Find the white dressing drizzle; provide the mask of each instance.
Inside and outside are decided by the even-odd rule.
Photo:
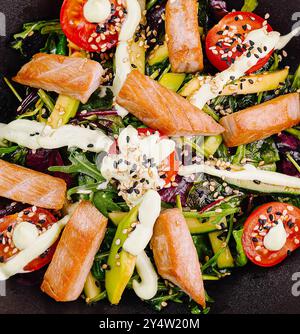
[[[10,277],[18,273],[24,272],[23,269],[29,263],[45,252],[49,247],[51,247],[58,238],[62,230],[69,220],[70,217],[68,215],[56,223],[51,226],[51,228],[36,238],[34,242],[28,247],[21,251],[6,263],[0,264],[0,280],[6,280]]]
[[[280,37],[280,38],[275,48],[275,49],[279,50],[284,48],[290,41],[293,37],[297,36],[300,32],[300,27],[298,27],[294,29],[288,34]]]
[[[272,227],[267,234],[264,239],[263,242],[265,248],[271,251],[278,251],[283,248],[285,244],[287,239],[287,235],[282,221],[279,218],[278,223],[278,224]]]
[[[257,181],[268,184],[286,187],[296,188],[300,188],[300,178],[290,176],[276,172],[260,170],[254,167],[255,166],[247,167],[250,165],[244,165],[244,170],[238,171],[229,171],[220,169],[210,166],[204,164],[200,165],[195,164],[195,165],[184,166],[180,167],[179,171],[179,175],[186,176],[191,175],[197,173],[204,173],[218,177],[223,178],[248,181]]]
[[[241,77],[262,58],[263,58],[278,45],[280,38],[280,33],[275,31],[268,32],[266,27],[250,31],[245,40],[245,43],[251,41],[253,48],[250,53],[247,49],[241,56],[236,58],[235,62],[227,69],[219,73],[211,79],[211,81],[202,85],[200,89],[191,96],[190,102],[201,110],[208,101],[218,96],[228,82],[235,80]]]
[[[65,125],[57,129],[54,129],[42,123],[28,120],[20,119],[21,120],[16,120],[8,124],[0,124],[0,141],[4,139],[33,150],[41,148],[50,149],[54,149],[64,147],[75,147],[84,150],[94,152],[108,151],[113,142],[111,139],[99,130],[92,130],[78,126],[69,125]]]
[[[150,260],[144,251],[138,255],[136,261],[136,268],[142,282],[138,282],[137,280],[133,280],[133,289],[138,297],[144,300],[148,300],[152,298],[156,295],[158,288],[158,276]]]
[[[115,59],[116,69],[115,78],[113,84],[113,91],[115,96],[118,95],[125,81],[127,76],[131,71],[132,69],[130,61],[129,46],[128,41],[133,38],[135,32],[141,20],[141,8],[138,0],[126,0],[127,14],[125,21],[123,22],[121,30],[119,36],[119,42],[116,51]],[[127,110],[117,105],[116,104],[116,109],[120,117],[124,117],[128,114]]]
[[[85,18],[88,22],[101,24],[105,22],[111,15],[111,2],[108,0],[88,0],[84,6],[83,9],[83,13]]]
[[[157,191],[149,190],[144,196],[141,202],[139,209],[139,223],[136,227],[134,231],[130,233],[123,246],[123,249],[135,256],[137,256],[145,249],[153,235],[153,228],[156,221],[160,213],[161,209],[161,198]]]
[[[29,247],[30,245],[34,243],[37,238],[39,234],[39,232],[36,226],[35,225],[28,222],[21,222],[14,228],[12,239],[14,244],[18,249],[22,250]]]

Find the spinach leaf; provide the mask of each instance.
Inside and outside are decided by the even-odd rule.
[[[279,152],[272,137],[268,138],[263,140],[259,140],[255,142],[246,145],[242,145],[238,147],[236,153],[232,159],[232,163],[236,164],[240,164],[244,158],[246,161],[258,166],[260,162],[264,162],[264,165],[270,165],[280,160]]]
[[[89,112],[91,111],[102,110],[111,110],[113,103],[113,97],[114,99],[113,93],[111,89],[107,88],[104,97],[102,94],[101,90],[98,89],[96,92],[94,92],[87,103],[80,106],[79,111],[81,111],[85,110]]]
[[[213,252],[208,238],[207,235],[203,234],[198,234],[200,235],[193,235],[192,238],[198,254],[200,262],[205,262],[205,258],[208,256],[209,258],[213,256]]]
[[[102,191],[98,191],[94,194],[93,201],[93,202],[96,207],[104,216],[108,217],[109,212],[118,211],[122,211],[122,208],[115,202],[118,198],[117,194],[115,190],[109,190],[107,189]]]
[[[242,243],[243,228],[239,230],[234,230],[233,232],[233,236],[236,243],[236,249],[237,255],[235,259],[236,265],[240,267],[244,266],[247,264],[248,260],[243,248]]]
[[[13,40],[11,44],[12,48],[21,52],[24,57],[31,58],[35,54],[39,52],[52,53],[56,53],[57,45],[60,45],[61,45],[63,33],[60,24],[58,20],[53,20],[49,21],[42,21],[26,23],[23,26],[23,31],[14,35]],[[62,51],[62,46],[59,46],[58,49]]]

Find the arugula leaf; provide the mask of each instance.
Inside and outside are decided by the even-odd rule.
[[[72,164],[68,166],[55,166],[49,167],[48,171],[55,172],[60,172],[70,174],[83,173],[81,174],[87,175],[94,179],[99,183],[102,183],[104,180],[100,172],[97,168],[96,165],[90,162],[84,153],[80,153],[76,151],[75,151],[70,154],[69,159],[70,160]]]
[[[101,182],[91,183],[86,184],[77,186],[78,187],[74,187],[68,190],[67,194],[67,198],[70,200],[72,196],[76,194],[85,195],[91,195],[96,192],[99,188],[99,187],[103,187],[104,182],[102,180]]]
[[[207,235],[203,234],[198,234],[200,235],[193,235],[192,238],[198,254],[200,262],[205,262],[205,257],[208,256],[209,258],[213,256],[213,252],[208,238]]]
[[[298,89],[300,88],[300,65],[299,65],[294,75],[292,86],[292,88],[297,90]]]
[[[102,191],[97,191],[94,195],[93,199],[93,203],[96,207],[104,216],[108,217],[109,212],[118,211],[122,211],[122,208],[115,202],[118,196],[117,195],[116,191],[112,190],[104,190]]]
[[[236,265],[240,267],[244,266],[247,264],[248,260],[243,248],[242,243],[243,228],[239,230],[234,230],[232,234],[236,243],[236,249],[237,255],[235,259]]]
[[[248,12],[252,12],[256,9],[258,5],[258,1],[256,0],[244,0],[244,4],[241,10],[241,11]]]

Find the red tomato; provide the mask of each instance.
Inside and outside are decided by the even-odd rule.
[[[84,6],[88,0],[64,0],[61,10],[60,20],[63,31],[69,40],[82,49],[91,52],[104,52],[110,49],[116,45],[118,40],[118,35],[122,21],[124,20],[124,8],[118,5],[116,0],[110,0],[112,6],[111,17],[102,25],[88,22],[83,15],[83,10]]]
[[[162,163],[163,167],[164,175],[165,186],[169,185],[171,182],[175,181],[175,178],[178,173],[179,163],[175,152],[174,152]],[[159,131],[148,128],[138,128],[137,130],[140,136],[145,136],[153,134],[156,132],[160,132]],[[164,136],[160,134],[161,137],[165,137]]]
[[[300,209],[291,205],[279,202],[273,202],[262,205],[254,211],[246,221],[244,227],[243,238],[242,236],[243,247],[248,258],[254,263],[263,267],[268,267],[276,265],[285,259],[289,254],[300,246]],[[281,219],[284,225],[287,235],[287,241],[283,248],[278,251],[270,251],[264,247],[263,242],[265,235],[271,227],[275,226],[277,219]]]
[[[20,222],[29,222],[37,226],[37,227],[41,232],[43,228],[47,228],[53,225],[57,220],[50,212],[44,209],[37,208],[35,212],[32,207],[20,212],[16,214],[7,216],[0,220],[0,254],[1,262],[5,262],[15,255],[19,253],[19,250],[13,245],[12,241],[12,237],[15,226]],[[36,259],[29,263],[23,270],[29,272],[35,271],[41,268],[50,262],[53,256],[57,244],[53,244],[45,253],[41,255]]]
[[[223,17],[208,33],[206,39],[206,53],[209,60],[220,72],[226,69],[234,62],[235,58],[241,56],[250,45],[243,44],[247,34],[252,30],[262,28],[264,19],[255,14],[246,12],[232,12]],[[258,70],[265,65],[272,55],[273,49],[266,57],[259,60],[257,64],[250,69],[247,73],[249,74]],[[272,31],[271,25],[267,24],[267,30]]]

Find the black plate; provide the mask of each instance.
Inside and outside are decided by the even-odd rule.
[[[298,251],[280,265],[270,269],[264,269],[249,265],[245,268],[233,272],[232,276],[216,283],[208,285],[208,292],[216,301],[212,308],[212,313],[225,313],[229,314],[246,313],[300,313],[300,298],[292,295],[292,275],[300,270],[300,252]],[[122,299],[121,304],[117,307],[112,307],[106,302],[99,303],[92,307],[87,307],[84,302],[80,300],[72,303],[60,304],[56,303],[45,295],[39,289],[39,284],[42,277],[41,272],[27,277],[15,277],[7,282],[7,297],[0,297],[0,313],[9,313],[75,313],[86,314],[90,313],[103,314],[121,314],[136,313],[140,314],[153,313],[152,309],[130,293]],[[5,14],[7,22],[7,36],[19,31],[23,22],[46,18],[58,17],[61,1],[57,0],[0,0],[0,11]],[[260,6],[256,13],[263,15],[268,12],[271,14],[270,22],[274,29],[284,33],[289,32],[300,16],[300,1],[283,0],[279,1],[259,0]],[[21,63],[18,55],[7,47],[7,39],[0,37],[0,72],[13,76],[19,68]],[[299,37],[291,42],[286,49],[289,54],[289,64],[294,70],[299,62],[300,46]],[[187,313],[187,308],[183,305],[172,304],[163,313]],[[228,1],[240,9],[240,1]]]

